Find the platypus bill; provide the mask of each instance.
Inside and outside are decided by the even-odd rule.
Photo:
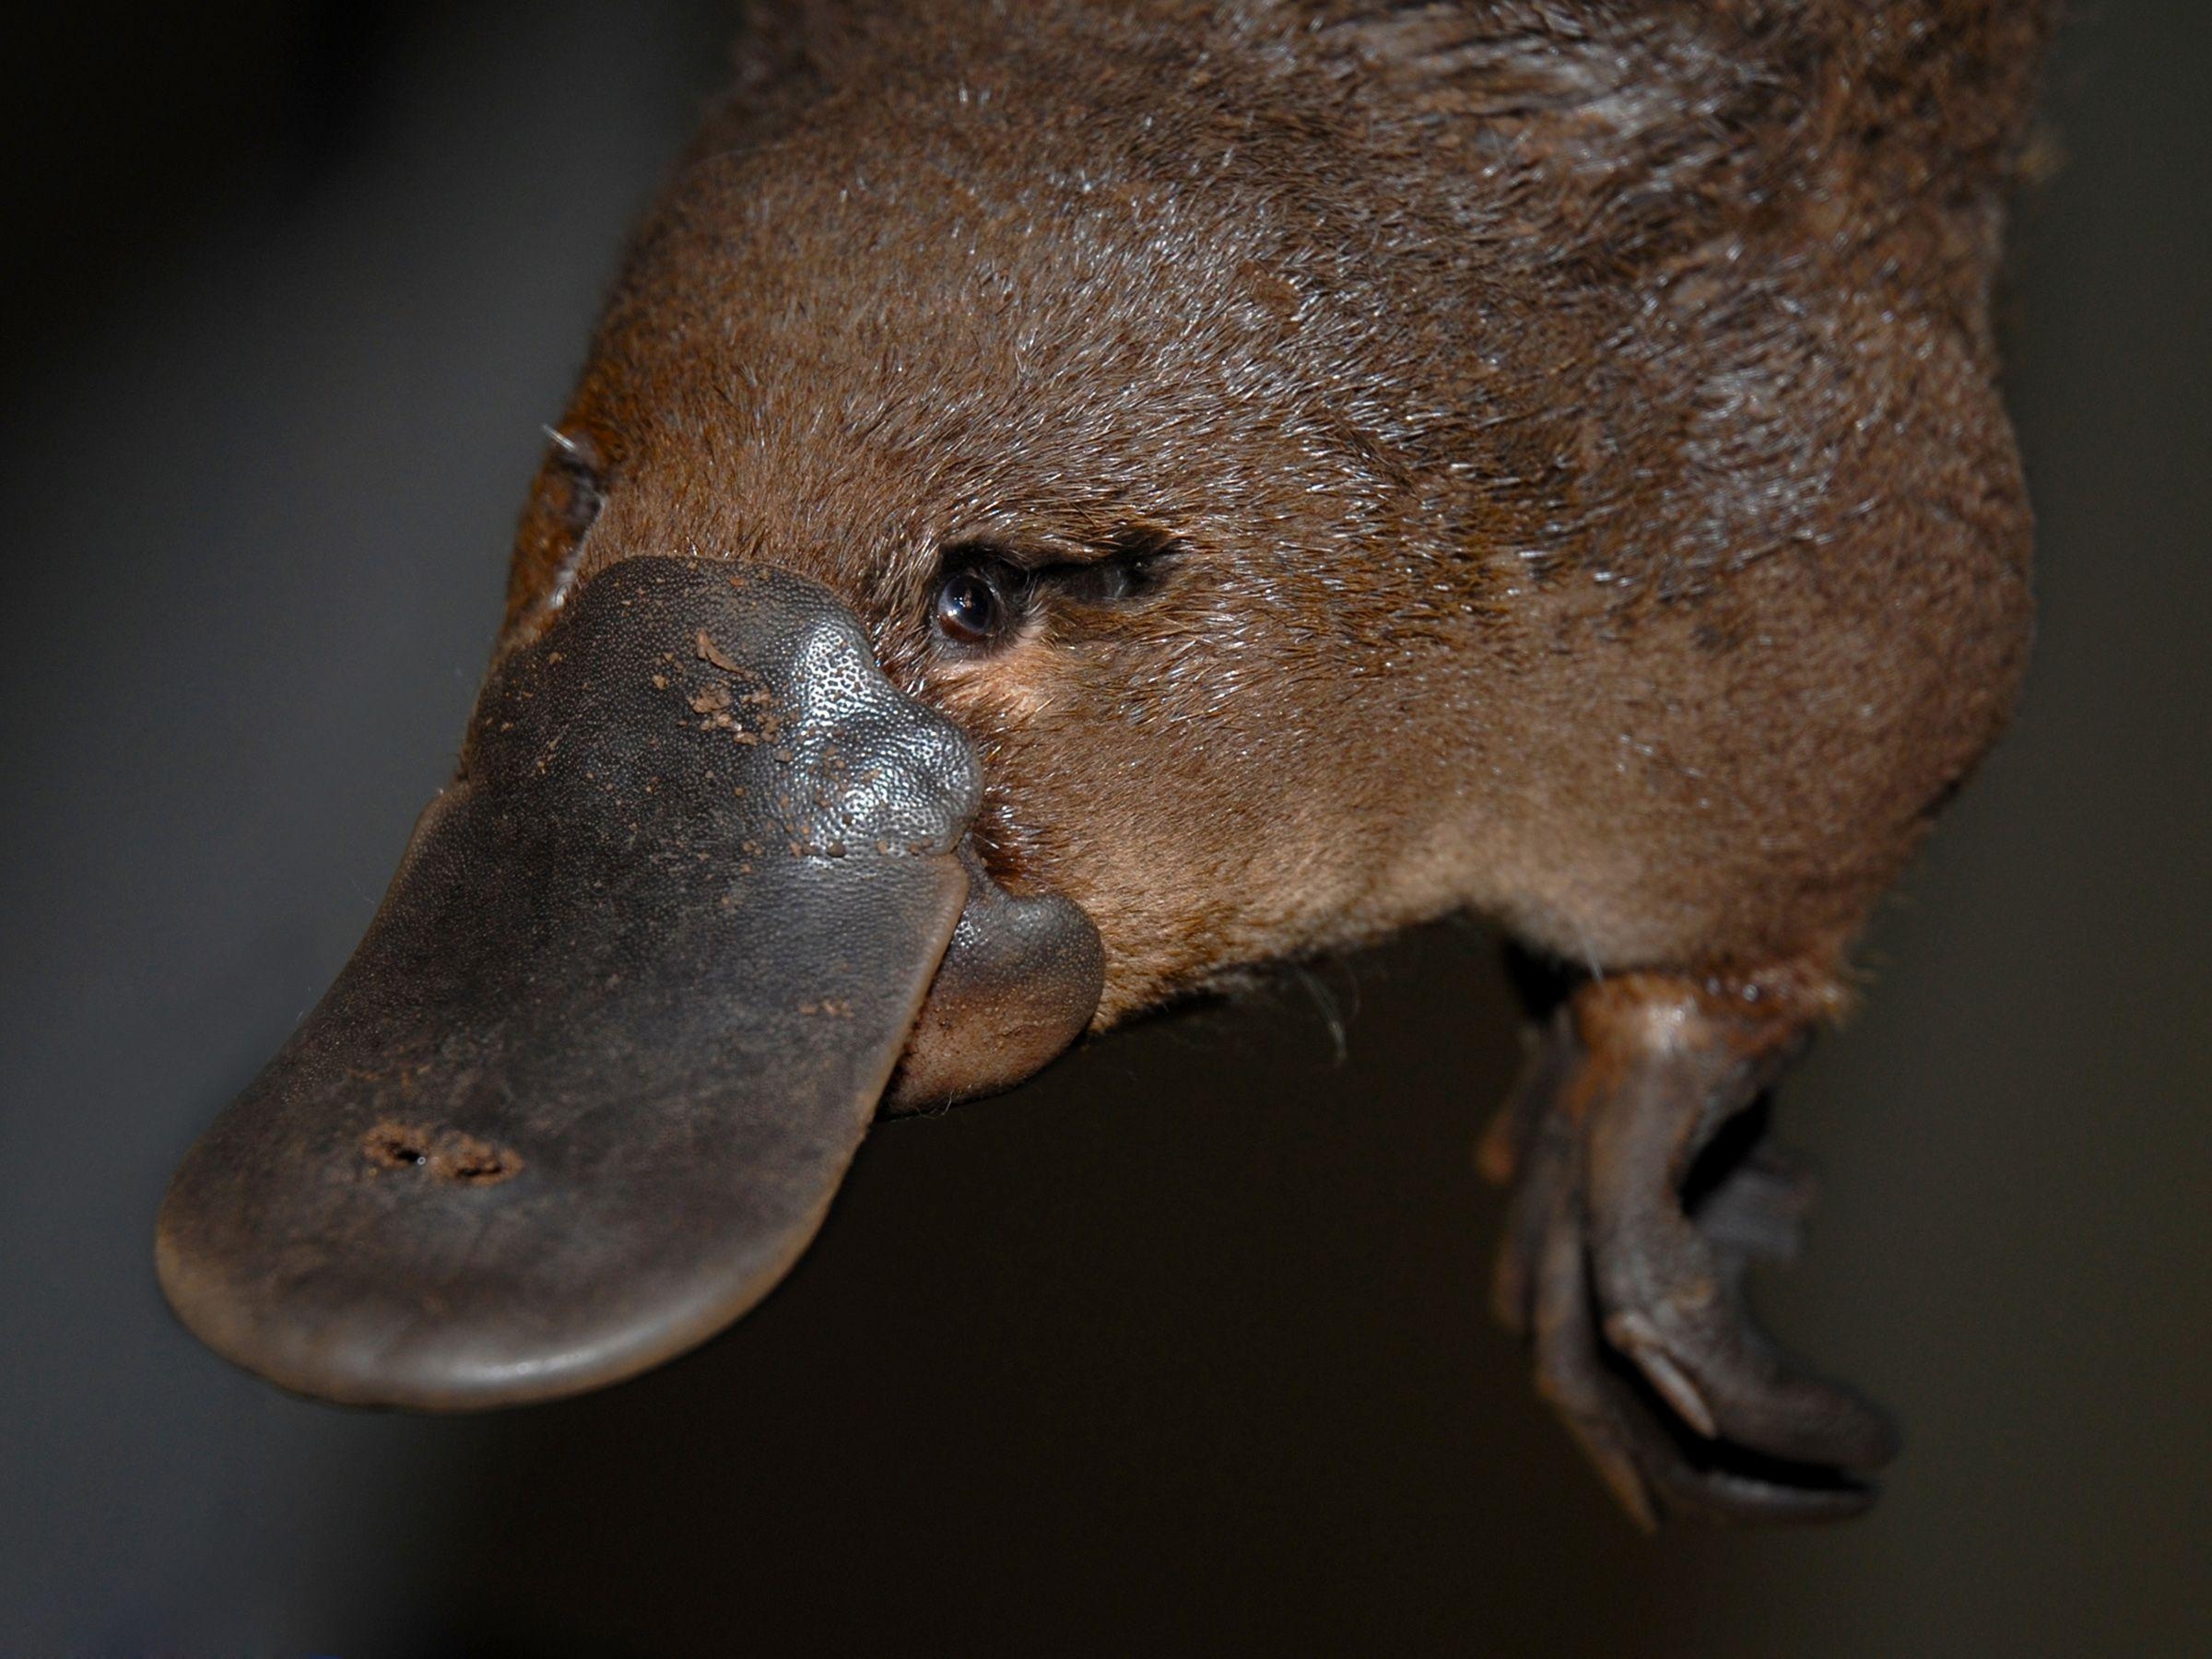
[[[1744,1307],[1747,1264],[1793,1249],[1805,1184],[1764,1136],[1767,1091],[1844,999],[1850,946],[1933,818],[2002,728],[2027,651],[2029,514],[1990,338],[2002,213],[2055,6],[2045,0],[1463,0],[851,2],[761,8],[741,39],[735,76],[636,239],[520,525],[505,624],[451,785],[426,810],[369,934],[322,1004],[184,1159],[159,1217],[157,1262],[171,1303],[211,1347],[289,1389],[338,1401],[448,1410],[539,1400],[613,1382],[706,1339],[765,1294],[809,1241],[873,1116],[1009,1088],[1089,1030],[1274,959],[1345,947],[1455,910],[1491,917],[1518,944],[1531,1000],[1528,1068],[1481,1154],[1513,1194],[1495,1295],[1551,1400],[1634,1516],[1817,1517],[1861,1509],[1894,1438],[1877,1410],[1783,1358]]]

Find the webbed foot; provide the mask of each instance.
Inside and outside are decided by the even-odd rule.
[[[1858,1513],[1873,1500],[1866,1476],[1895,1455],[1896,1435],[1883,1414],[1852,1392],[1798,1371],[1751,1317],[1743,1288],[1750,1261],[1793,1255],[1811,1183],[1766,1141],[1765,1090],[1802,1049],[1818,1008],[1786,986],[1725,985],[1665,975],[1635,974],[1580,985],[1538,1027],[1523,1077],[1481,1148],[1485,1174],[1514,1187],[1494,1288],[1499,1316],[1532,1345],[1537,1382],[1630,1514],[1646,1528],[1682,1512],[1732,1521],[1826,1519]]]

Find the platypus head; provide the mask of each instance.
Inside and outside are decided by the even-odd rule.
[[[1387,753],[1406,641],[1471,616],[1470,581],[1402,528],[1440,510],[1416,488],[1420,390],[1374,369],[1411,299],[1389,291],[1354,189],[1309,177],[1313,113],[1277,92],[1193,100],[1193,64],[1104,51],[1083,86],[1010,66],[996,83],[877,49],[865,90],[768,96],[712,124],[637,242],[523,519],[506,627],[452,784],[429,808],[359,951],[289,1044],[187,1156],[161,1215],[159,1265],[171,1303],[216,1349],[293,1389],[347,1401],[449,1407],[545,1398],[616,1380],[703,1339],[764,1295],[808,1240],[875,1112],[993,1091],[1030,1074],[1085,1030],[1260,958],[1386,924],[1405,756]]]

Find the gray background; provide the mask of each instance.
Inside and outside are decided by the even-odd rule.
[[[9,1653],[573,1653],[813,1650],[2008,1654],[2212,1652],[2212,1277],[2206,865],[2212,154],[2205,7],[2106,0],[2068,32],[2050,101],[2071,159],[2023,210],[2010,314],[2012,387],[2042,517],[2042,643],[2025,711],[1876,933],[1867,1012],[1795,1080],[1782,1122],[1828,1177],[1808,1261],[1765,1284],[1764,1305],[1792,1340],[1892,1404],[1911,1442],[1875,1516],[1837,1531],[1638,1538],[1616,1519],[1480,1307],[1498,1203],[1471,1175],[1468,1146],[1509,1076],[1512,1024],[1490,940],[1457,926],[1100,1042],[1014,1096],[876,1135],[817,1248],[767,1306],[710,1348],[621,1390],[529,1413],[447,1421],[346,1413],[288,1399],[216,1362],[165,1315],[147,1263],[151,1215],[175,1157],[315,998],[367,920],[417,809],[441,780],[490,635],[511,525],[620,240],[717,71],[722,21],[712,5],[210,5],[165,12],[82,0],[13,35],[2,79],[0,494],[8,512],[0,690],[0,1649]]]

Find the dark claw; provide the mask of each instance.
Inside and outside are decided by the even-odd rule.
[[[1535,1302],[1532,1325],[1537,1386],[1567,1425],[1632,1520],[1647,1531],[1669,1515],[1695,1515],[1720,1521],[1806,1521],[1844,1518],[1863,1512],[1873,1500],[1871,1488],[1833,1472],[1756,1458],[1690,1430],[1599,1335],[1579,1212],[1571,1195],[1546,1238],[1534,1275]]]
[[[1699,1434],[1769,1456],[1863,1472],[1894,1456],[1895,1437],[1885,1419],[1855,1396],[1793,1370],[1756,1325],[1710,1237],[1684,1212],[1677,1180],[1702,1148],[1688,1137],[1709,1113],[1707,1100],[1686,1094],[1684,1066],[1664,1062],[1632,1068],[1620,1086],[1592,1105],[1586,1127],[1591,1265],[1607,1335]]]
[[[1594,1325],[1578,1207],[1571,1200],[1558,1212],[1536,1261],[1534,1335],[1537,1389],[1560,1415],[1618,1500],[1641,1528],[1654,1530],[1660,1518],[1647,1469],[1663,1460],[1665,1447],[1648,1434],[1601,1359],[1601,1347]]]
[[[1532,1041],[1521,1076],[1478,1151],[1478,1168],[1497,1185],[1512,1184],[1505,1244],[1497,1256],[1492,1304],[1498,1319],[1517,1335],[1529,1336],[1535,1317],[1535,1273],[1560,1205],[1579,1180],[1579,1155],[1574,1135],[1555,1105],[1572,1070],[1572,1040],[1555,1030]]]
[[[1533,1342],[1538,1383],[1639,1524],[1683,1512],[1726,1519],[1827,1519],[1860,1512],[1873,1498],[1862,1477],[1895,1455],[1896,1439],[1885,1417],[1855,1394],[1797,1371],[1751,1318],[1741,1287],[1750,1260],[1791,1255],[1812,1183],[1763,1141],[1764,1112],[1750,1113],[1785,1046],[1747,1058],[1744,1029],[1700,1018],[1582,1018],[1566,1009],[1552,1018],[1484,1153],[1486,1172],[1511,1171],[1515,1188],[1495,1286],[1500,1317]],[[1618,1016],[1621,989],[1607,990]]]

